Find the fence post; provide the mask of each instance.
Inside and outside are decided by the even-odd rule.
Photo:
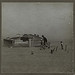
[[[57,45],[56,50],[57,52],[58,47]]]
[[[29,47],[31,47],[31,39],[29,39]]]

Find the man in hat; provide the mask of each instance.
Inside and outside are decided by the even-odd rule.
[[[47,39],[43,34],[42,37],[44,46],[47,46]]]

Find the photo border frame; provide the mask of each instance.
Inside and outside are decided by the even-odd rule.
[[[0,3],[0,74],[3,75],[74,75],[75,73],[75,45],[74,47],[75,43],[75,0],[1,0]],[[2,3],[4,2],[10,2],[8,3],[13,2],[30,2],[28,3],[33,2],[69,2],[73,3],[73,38],[74,41],[73,44],[74,42],[73,47],[74,52],[73,50],[74,54],[73,60],[74,59],[72,62],[74,63],[73,66],[74,64],[73,71],[72,73],[1,73],[1,46],[2,48],[1,44],[2,40],[1,41],[2,37],[1,39],[2,28],[1,30],[2,26]]]

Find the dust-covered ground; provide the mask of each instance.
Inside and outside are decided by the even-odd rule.
[[[54,72],[52,73],[63,72],[72,72],[73,68],[73,51],[72,46],[73,48],[72,44],[73,46],[72,42],[66,43],[68,42],[64,43],[64,50],[61,50],[60,43],[56,42],[57,43],[53,42],[55,43],[51,43],[51,48],[49,49],[44,49],[46,50],[42,49],[41,51],[39,47],[30,47],[32,48],[26,47],[16,47],[10,48],[6,47],[2,47],[1,54],[1,72],[4,73],[35,73],[33,72],[37,73],[35,72],[42,73],[50,73]],[[55,47],[58,46],[57,52],[56,49],[54,51],[52,55],[51,53],[51,49]],[[65,43],[67,46],[67,50],[65,50]],[[32,53],[33,50],[33,55]]]

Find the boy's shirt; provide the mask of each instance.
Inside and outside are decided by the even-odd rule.
[[[63,43],[60,44],[63,45]]]

